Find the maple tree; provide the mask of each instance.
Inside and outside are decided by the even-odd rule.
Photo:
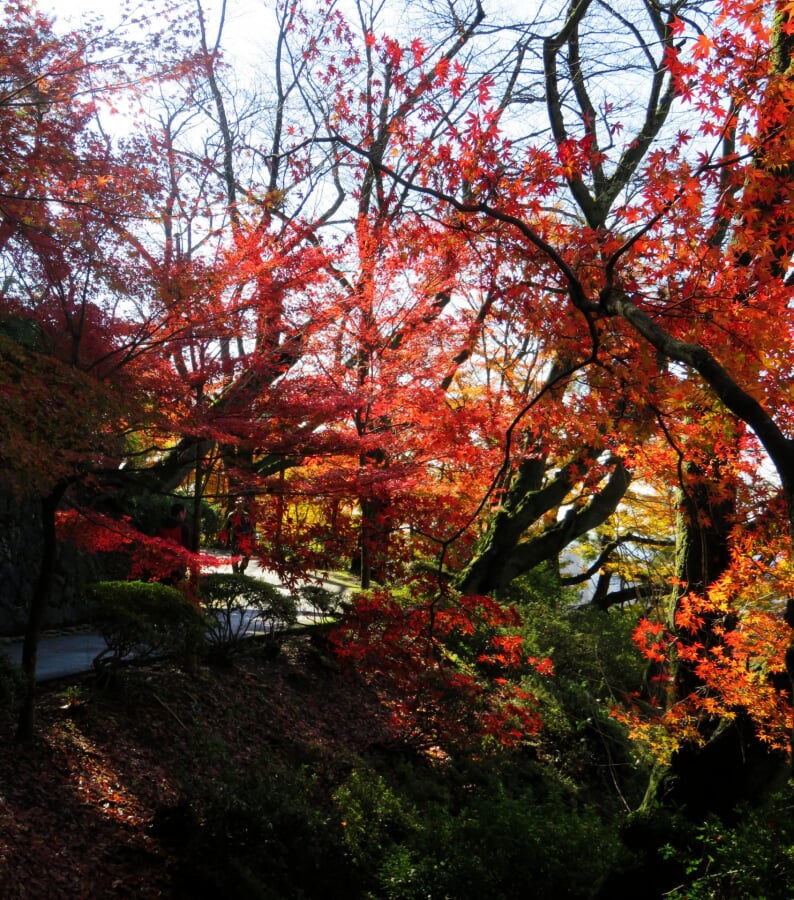
[[[191,327],[176,331],[169,347],[173,363],[189,390],[172,409],[170,429],[185,436],[167,458],[148,471],[160,490],[172,490],[214,446],[224,446],[227,471],[244,461],[248,475],[234,475],[238,488],[256,489],[255,472],[280,471],[278,484],[259,482],[259,490],[279,492],[290,482],[294,496],[356,496],[362,510],[363,548],[388,557],[385,547],[393,522],[409,527],[447,554],[462,558],[476,528],[477,511],[504,453],[492,439],[493,434],[510,433],[509,421],[523,405],[534,406],[527,391],[548,392],[558,372],[547,383],[539,373],[523,391],[483,390],[478,386],[480,362],[472,348],[497,295],[508,296],[501,285],[479,297],[472,289],[473,310],[465,314],[449,309],[452,282],[479,275],[484,246],[472,248],[465,241],[450,239],[445,272],[432,259],[441,234],[397,197],[376,189],[378,165],[351,166],[349,159],[330,163],[331,171],[343,173],[350,183],[340,195],[353,197],[359,223],[345,243],[330,253],[317,245],[317,227],[326,224],[323,214],[312,223],[290,218],[283,210],[250,203],[260,196],[287,196],[269,169],[267,187],[248,187],[246,196],[234,173],[236,147],[221,92],[217,52],[209,48],[205,32],[199,54],[202,65],[189,76],[184,93],[200,99],[202,82],[207,85],[206,103],[216,110],[220,129],[207,146],[215,149],[216,158],[200,157],[177,141],[196,111],[191,103],[168,96],[158,125],[166,152],[163,169],[165,240],[162,265],[154,251],[141,251],[154,276],[151,283],[171,312],[186,303]],[[593,491],[601,476],[607,487],[564,534],[548,535],[521,565],[525,568],[560,552],[562,546],[611,513],[628,478],[617,457],[599,461],[596,445],[588,451],[571,450],[568,465],[545,505],[533,503],[535,520],[542,520],[571,496],[576,474],[588,459],[597,463],[584,492]],[[361,51],[347,55],[344,78],[367,58],[370,83],[361,95],[370,110],[376,109],[382,80],[375,79],[373,62],[377,54],[405,114],[428,93],[423,78],[424,50],[418,42],[405,57],[397,42],[375,38],[367,29],[360,37]],[[210,179],[222,183],[218,221],[228,223],[228,231],[207,229],[215,248],[208,257],[205,239],[190,243],[199,232],[199,188]],[[382,296],[398,297],[394,277],[404,278],[407,259],[424,289],[392,306],[381,305],[382,323],[369,322],[373,311],[362,308],[379,280]],[[323,488],[315,466],[311,480],[282,477],[292,455],[310,457],[315,446],[330,454],[329,488]],[[334,447],[326,434],[318,439],[318,428],[327,430],[341,404],[349,404],[354,389],[358,394],[354,439],[341,428]],[[378,123],[364,107],[359,123],[382,155],[389,149],[389,122]],[[400,409],[399,438],[411,446],[399,454],[401,465],[383,466],[385,436],[392,445],[399,430],[389,423],[389,404]],[[447,482],[455,484],[457,512],[439,528],[440,468]],[[349,371],[356,379],[340,393],[334,383],[321,389],[317,371]],[[446,444],[455,457],[439,465],[435,434],[442,417],[453,440]],[[358,441],[358,458],[352,457],[348,485],[343,488],[338,479],[339,448],[348,453]],[[274,294],[281,264],[296,292],[297,306]],[[279,522],[266,507],[260,514],[270,533],[284,537],[283,499],[278,500]],[[318,33],[326,29],[342,42],[351,40],[335,14],[321,20]],[[438,72],[447,71],[461,44],[456,35],[438,56]],[[325,273],[321,297],[306,296],[307,278],[299,272]],[[284,154],[296,171],[319,171],[323,162],[302,162],[299,154]],[[344,355],[330,360],[325,352],[334,323],[341,324],[340,340],[330,338]],[[377,415],[368,392],[376,383],[389,389],[392,399],[379,395]],[[526,492],[547,466],[535,465],[533,477],[513,479]],[[419,509],[429,521],[410,515],[418,490],[428,498]],[[465,587],[472,594],[494,586],[479,576]],[[329,110],[329,122],[355,117],[344,107]],[[310,537],[292,529],[290,555]],[[253,310],[263,310],[250,332],[240,324]],[[409,382],[420,358],[427,369],[426,379]],[[291,369],[293,374],[272,391],[256,393]],[[452,108],[462,120],[469,103],[456,110],[461,95],[452,91]],[[390,495],[406,497],[401,509],[389,511]],[[356,276],[347,271],[351,256],[359,256],[360,270]],[[514,260],[494,257],[491,268],[515,266]],[[410,64],[419,81],[414,85],[399,69]],[[288,257],[284,237],[295,233],[294,254]],[[500,533],[491,544],[502,554],[507,541]],[[509,459],[499,479],[508,484],[513,467]],[[357,472],[363,462],[371,472],[362,482]],[[490,559],[485,567],[494,575],[502,566]],[[524,530],[521,523],[511,528],[514,543]],[[199,498],[202,465],[198,465],[195,498]],[[320,71],[337,80],[332,62]],[[294,25],[285,18],[281,36],[285,38]],[[532,440],[532,428],[522,428],[522,441]],[[571,446],[582,438],[568,426]],[[310,48],[319,46],[306,31],[303,36]],[[475,456],[479,488],[471,481]],[[283,563],[283,552],[273,552],[272,562]],[[569,419],[576,414],[570,403],[563,413]],[[462,478],[469,479],[465,497],[461,495]],[[267,159],[281,159],[274,145]],[[446,91],[446,80],[439,78],[439,93]],[[532,350],[542,362],[547,350]],[[267,233],[275,219],[283,226]],[[503,421],[492,420],[495,407]],[[341,83],[335,96],[345,97]],[[294,73],[297,84],[303,62]],[[301,355],[306,363],[294,369]],[[458,82],[463,67],[456,64]],[[480,433],[470,430],[475,420]]]
[[[164,152],[147,160],[162,207],[164,241],[150,231],[129,238],[137,267],[136,313],[151,327],[157,322],[158,362],[149,374],[152,391],[167,401],[143,433],[150,457],[162,455],[153,466],[125,469],[114,481],[154,479],[161,490],[173,489],[195,467],[194,499],[198,502],[209,447],[219,447],[233,490],[277,490],[262,480],[262,461],[275,458],[282,469],[290,453],[332,462],[289,479],[294,496],[307,495],[314,509],[304,529],[284,528],[284,504],[259,510],[272,549],[266,558],[278,566],[330,562],[339,542],[312,558],[304,549],[310,537],[327,539],[333,514],[318,516],[317,496],[351,498],[362,509],[362,573],[395,557],[390,521],[413,529],[407,557],[439,547],[447,560],[464,559],[478,510],[503,451],[491,436],[503,431],[528,394],[514,389],[505,404],[498,390],[482,389],[473,343],[493,299],[472,289],[473,311],[445,316],[454,276],[473,273],[484,249],[452,239],[439,267],[435,255],[443,232],[378,188],[378,166],[343,163],[358,205],[351,237],[331,253],[317,244],[316,231],[257,200],[283,194],[270,170],[267,190],[251,187],[244,193],[234,173],[236,149],[221,90],[218,58],[201,26],[198,65],[184,69],[184,93],[168,84],[143,146]],[[204,146],[217,154],[197,156],[189,143],[179,143],[193,119],[198,108],[212,107],[221,126]],[[394,41],[376,39],[365,29],[362,58],[379,59],[386,72],[398,76],[402,53]],[[404,113],[425,96],[425,83],[394,78]],[[363,132],[387,151],[388,124],[362,116]],[[394,304],[396,279],[406,277],[406,261],[421,288]],[[206,185],[215,178],[221,187],[217,218],[222,228],[212,228],[213,210],[205,204]],[[334,297],[326,279],[319,299],[305,294],[319,270],[342,291]],[[443,71],[464,44],[454,33],[437,64]],[[329,363],[325,346],[339,321],[338,356]],[[379,82],[372,76],[364,97],[372,110],[379,97]],[[411,51],[414,72],[420,76],[424,49],[416,42]],[[111,525],[120,546],[131,538],[119,524]],[[348,472],[340,482],[336,462],[347,453]],[[285,303],[284,282],[296,291],[297,305]],[[355,257],[358,273],[339,278],[344,266]],[[441,426],[449,441],[443,451],[436,437]],[[285,559],[281,543],[288,534],[291,561]],[[324,369],[333,372],[330,386],[316,374]],[[565,543],[558,540],[545,553],[553,556]],[[541,511],[559,507],[566,491]],[[290,368],[293,376],[266,390]],[[95,529],[89,533],[96,547],[103,540]],[[300,155],[291,155],[290,165],[300,168]],[[176,449],[161,458],[176,436]],[[420,361],[426,374],[416,378]],[[151,556],[139,547],[139,559]]]
[[[701,376],[730,411],[753,428],[776,467],[786,498],[790,490],[790,440],[787,436],[785,397],[775,393],[779,372],[758,365],[770,343],[780,346],[780,301],[785,305],[788,288],[781,260],[788,257],[783,241],[768,242],[764,217],[758,217],[764,241],[760,246],[753,232],[757,214],[754,190],[767,194],[770,180],[780,180],[758,161],[768,153],[757,145],[758,135],[747,129],[742,137],[753,148],[744,160],[732,151],[739,119],[737,104],[738,81],[751,75],[736,76],[737,48],[745,51],[749,68],[765,64],[755,45],[744,45],[746,33],[725,27],[716,38],[697,41],[691,62],[680,66],[680,48],[671,43],[668,55],[671,90],[687,98],[681,83],[694,74],[699,61],[709,57],[708,106],[702,134],[723,139],[710,154],[702,150],[698,166],[684,158],[683,148],[691,136],[679,134],[682,161],[663,168],[660,154],[650,154],[643,225],[628,240],[620,238],[610,253],[604,253],[603,280],[590,289],[561,255],[556,261],[568,283],[570,300],[592,322],[620,317],[659,352],[688,365]],[[679,597],[707,587],[725,573],[728,529],[738,520],[730,515],[732,482],[735,486],[736,454],[711,447],[710,477],[684,483],[686,529],[696,530],[702,537],[688,542]],[[590,225],[605,226],[599,219],[599,185],[604,185],[597,143],[587,148],[591,155],[583,172],[565,172],[566,182]],[[648,274],[633,252],[656,232],[667,243],[677,229],[684,240],[670,257],[672,268],[660,297],[658,272]],[[749,615],[722,641],[706,640],[701,629],[681,658],[691,662],[693,654],[726,654],[742,672],[743,652],[737,649],[753,618]],[[716,360],[725,332],[753,352],[748,360],[741,351],[721,364]],[[770,92],[765,84],[755,100],[761,139],[767,134]],[[550,123],[561,157],[569,139],[560,117],[556,119],[550,92]],[[648,242],[640,254],[658,265],[667,250]],[[546,77],[553,87],[555,44],[547,39]],[[719,176],[724,192],[710,209],[706,204],[709,190]],[[539,235],[523,216],[511,222],[537,243]],[[724,417],[711,422],[714,436],[736,430]],[[771,669],[781,666],[781,646],[766,646]],[[730,197],[730,215],[745,227],[737,234],[726,223],[725,197]],[[735,15],[747,26],[749,11],[733,6],[725,11],[725,20]],[[728,686],[726,670],[717,668],[725,679],[726,709],[740,702]],[[763,689],[745,680],[745,708]],[[685,29],[682,20],[670,18],[667,34],[679,36]],[[583,116],[586,142],[597,141],[596,132]],[[688,471],[704,468],[689,451]],[[764,400],[770,411],[761,406],[756,381],[765,386]],[[723,264],[726,251],[738,262],[732,270]],[[754,317],[745,312],[751,290],[754,296]],[[783,115],[779,106],[772,109],[772,129],[778,134],[774,119]],[[694,666],[699,679],[706,677],[705,664]],[[578,36],[573,28],[564,39],[568,46]],[[583,83],[578,84],[577,99],[587,98]],[[682,634],[693,629],[675,617]],[[691,242],[698,227],[703,237],[698,245]],[[617,218],[626,218],[626,207],[616,207]],[[721,68],[720,61],[730,58],[733,69]],[[665,305],[675,311],[675,318],[665,318]],[[771,67],[770,85],[777,85],[776,70]],[[754,246],[749,252],[742,246],[749,236]],[[741,81],[742,101],[747,103],[745,81]],[[762,20],[752,21],[758,37]],[[574,67],[571,75],[576,83],[581,73]],[[684,690],[684,698],[695,698],[700,695]],[[637,143],[627,145],[629,154],[636,152]],[[710,678],[712,689],[720,679]],[[767,329],[776,328],[774,339]]]
[[[478,241],[497,240],[520,261],[527,303],[524,328],[552,328],[547,353],[559,363],[563,409],[566,385],[580,384],[591,435],[601,435],[594,457],[612,447],[619,466],[633,466],[638,438],[655,434],[683,452],[682,481],[690,506],[683,527],[706,538],[719,558],[694,557],[698,542],[688,541],[687,588],[704,587],[725,571],[730,528],[738,522],[731,493],[737,456],[730,443],[746,454],[757,440],[779,477],[790,525],[794,520],[787,378],[790,351],[787,208],[790,65],[788,12],[784,4],[638,4],[632,18],[597,4],[579,2],[560,9],[559,23],[548,20],[544,38],[534,22],[517,48],[515,68],[504,68],[505,93],[499,98],[493,80],[479,82],[478,108],[439,135],[425,135],[416,121],[444,119],[429,90],[422,114],[398,122],[403,148],[422,169],[411,175],[376,159],[370,147],[335,129],[341,145],[377,164],[384,176],[428,202],[428,215],[445,216],[450,230],[467,229]],[[548,476],[537,463],[543,454],[527,453],[520,465],[539,469],[540,479],[517,478],[490,526],[499,570],[508,559],[537,561],[517,510],[541,491]],[[530,47],[536,48],[537,76],[544,86],[545,126],[536,118],[538,138],[525,136],[510,109],[524,110],[522,86],[531,81]],[[626,39],[606,63],[595,37],[609,27]],[[720,401],[712,416],[702,417],[700,379]],[[615,426],[615,396],[622,414],[633,420],[625,441]],[[451,78],[448,70],[427,67],[426,85]],[[600,101],[604,72],[611,72],[615,97]],[[710,446],[716,454],[704,478],[699,446]],[[616,82],[630,64],[633,97]],[[522,414],[521,423],[532,434],[533,401]],[[753,433],[744,435],[731,419],[747,424]],[[699,431],[706,440],[683,441]],[[469,92],[476,84],[460,73]],[[512,514],[519,527],[505,528]],[[487,559],[473,559],[469,571]]]
[[[390,712],[390,727],[399,741],[445,753],[488,749],[489,739],[506,748],[524,745],[541,727],[537,700],[519,677],[533,671],[549,676],[553,670],[552,661],[528,655],[522,638],[514,633],[519,621],[517,610],[485,597],[469,598],[451,593],[443,594],[418,580],[405,586],[411,602],[382,589],[358,596],[344,622],[331,636],[340,660],[352,662],[381,695]]]
[[[336,154],[327,160],[336,188],[334,228],[345,220],[348,233],[339,241],[322,300],[307,334],[303,364],[290,378],[293,396],[315,396],[312,417],[336,436],[317,447],[312,470],[314,496],[346,497],[355,504],[358,538],[348,554],[357,558],[363,587],[374,577],[382,582],[399,556],[394,529],[418,524],[411,508],[431,454],[445,456],[448,449],[432,448],[428,412],[444,415],[437,402],[437,371],[444,366],[443,317],[456,267],[453,244],[440,249],[441,232],[413,214],[402,191],[387,189],[375,166]],[[334,121],[348,121],[359,139],[371,144],[380,160],[400,152],[390,139],[393,105],[409,109],[419,101],[420,89],[404,90],[397,42],[376,36],[374,13],[358,5],[359,30],[354,30],[336,11],[301,20],[311,76],[331,99],[327,104],[315,101],[327,127]],[[454,58],[464,45],[469,25],[462,36],[448,29],[439,35],[445,60]],[[349,84],[358,84],[358,97],[351,96]],[[293,490],[301,484],[299,475],[290,480]],[[327,32],[323,42],[314,38]]]
[[[516,439],[531,443],[531,428],[521,424],[521,408],[534,406],[561,379],[562,361],[549,378],[541,368],[556,351],[543,346],[522,347],[511,337],[498,348],[496,332],[503,327],[517,289],[501,282],[503,269],[515,275],[516,258],[448,230],[439,230],[408,203],[412,194],[387,186],[380,172],[386,158],[406,182],[416,177],[418,163],[401,138],[402,119],[415,113],[421,119],[429,108],[429,98],[446,107],[428,116],[422,130],[428,140],[443,133],[448,121],[464,123],[478,94],[449,90],[449,79],[459,86],[466,65],[456,56],[470,44],[484,13],[475,9],[463,37],[435,31],[433,50],[417,39],[408,46],[374,31],[378,23],[361,13],[359,35],[345,22],[323,44],[309,40],[308,58],[324,63],[318,76],[325,90],[336,87],[324,122],[337,143],[343,128],[345,145],[366,146],[369,154],[363,163],[346,153],[332,160],[335,182],[351,211],[350,239],[333,273],[338,290],[324,299],[330,311],[315,313],[315,323],[325,319],[315,338],[336,351],[311,357],[311,342],[304,367],[295,373],[329,404],[336,389],[337,403],[354,404],[355,435],[346,437],[348,447],[361,446],[352,476],[371,493],[360,498],[363,555],[387,556],[389,533],[399,523],[427,541],[422,551],[462,560],[477,530],[478,509],[489,495],[488,484],[518,482],[525,493],[534,492],[548,466],[539,459],[530,477],[514,478],[516,468],[500,437],[521,425]],[[571,457],[555,488],[533,503],[533,516],[510,525],[514,545],[530,522],[541,521],[579,490],[596,497],[565,534],[548,535],[511,574],[500,563],[510,539],[500,532],[492,542],[496,559],[480,556],[487,574],[472,573],[465,582],[465,590],[474,595],[507,583],[513,575],[559,553],[566,544],[611,513],[629,479],[616,458],[600,461],[597,447],[581,451],[581,435],[568,425]],[[492,389],[482,367],[500,354],[503,377]],[[594,461],[593,474],[584,489],[577,474],[586,459]],[[445,507],[444,524],[428,504],[415,505],[420,494]],[[332,490],[339,491],[339,453],[331,449],[334,479]],[[492,309],[498,309],[502,324],[493,330],[487,324]],[[339,373],[345,373],[347,396],[338,394]],[[451,298],[470,297],[471,307],[464,310]],[[361,86],[357,100],[348,89],[357,77]],[[439,431],[445,434],[444,461],[440,459]],[[549,429],[559,425],[542,412]],[[363,564],[362,577],[367,584],[369,563]],[[487,339],[484,358],[477,345]],[[565,412],[569,420],[575,415],[572,404]],[[331,374],[324,382],[318,371]],[[506,381],[503,373],[516,368]]]
[[[124,38],[91,26],[61,34],[32,6],[15,4],[4,7],[3,31],[6,50],[0,75],[3,175],[0,191],[0,248],[4,278],[2,293],[3,352],[2,357],[3,409],[2,453],[5,491],[39,505],[43,532],[41,564],[26,631],[22,664],[29,685],[19,727],[20,738],[29,736],[32,726],[37,638],[52,581],[56,550],[56,513],[67,491],[99,472],[116,469],[128,453],[127,437],[147,419],[162,382],[156,378],[157,365],[143,361],[167,321],[131,315],[144,287],[136,277],[131,224],[148,216],[147,200],[155,193],[146,146],[132,136],[115,140],[102,129],[98,116],[101,108],[112,105],[120,93],[134,101],[137,87],[162,74],[129,45],[130,57],[107,54],[124,48]]]
[[[614,713],[666,765],[688,744],[703,746],[734,726],[779,755],[791,751],[792,609],[793,464],[791,429],[791,27],[789,3],[630,0],[619,8],[589,0],[544,4],[533,17],[476,3],[443,14],[411,3],[382,17],[366,4],[276,4],[271,83],[256,92],[241,91],[223,51],[226,3],[215,19],[196,1],[174,4],[172,36],[135,48],[117,35],[90,29],[59,34],[27,3],[4,6],[0,71],[0,309],[1,484],[40,508],[44,553],[24,657],[32,700],[36,642],[58,540],[130,554],[132,576],[152,578],[197,556],[142,534],[124,514],[129,495],[186,493],[196,516],[205,494],[222,506],[240,494],[250,500],[259,536],[257,557],[290,584],[353,561],[367,590],[355,596],[332,640],[335,653],[355,666],[389,708],[391,735],[420,747],[471,755],[532,743],[541,724],[536,692],[551,666],[527,653],[510,598],[525,589],[520,577],[548,562],[563,585],[598,578],[591,602],[605,610],[628,599],[644,609],[634,636],[653,677]],[[110,107],[124,112],[127,136],[114,136]],[[28,703],[18,731],[33,725]]]
[[[132,540],[119,516],[125,491],[189,492],[196,512],[210,483],[220,504],[241,493],[254,501],[262,560],[290,579],[358,557],[363,584],[401,580],[417,561],[470,597],[504,593],[516,577],[592,539],[592,570],[562,576],[602,575],[597,601],[608,604],[610,576],[620,570],[635,592],[646,574],[613,556],[672,540],[669,519],[623,525],[645,497],[681,488],[677,572],[667,559],[651,595],[670,587],[668,622],[675,630],[677,611],[726,577],[744,577],[731,552],[734,532],[774,499],[757,477],[763,451],[773,460],[791,516],[787,304],[787,147],[789,43],[784,5],[773,29],[765,6],[673,2],[665,6],[637,1],[631,16],[588,1],[545,8],[532,23],[496,16],[477,3],[455,23],[422,12],[423,38],[412,37],[358,4],[349,20],[333,7],[277,6],[272,94],[241,95],[222,56],[225,3],[215,33],[201,3],[183,5],[169,78],[155,77],[159,50],[135,69],[135,99],[134,136],[116,141],[101,129],[98,62],[61,72],[56,60],[118,38],[71,34],[29,47],[31,22],[46,37],[49,25],[29,10],[6,11],[9,34],[19,39],[10,64],[39,60],[37,78],[9,73],[2,230],[4,262],[25,287],[3,292],[8,311],[29,312],[53,357],[99,383],[85,382],[85,406],[112,409],[93,433],[113,467],[86,446],[73,477],[105,467],[92,502],[114,513],[92,541]],[[53,440],[74,456],[69,420],[51,420]],[[691,634],[688,665],[709,648],[705,628]],[[14,433],[3,458],[22,459],[24,434]],[[144,541],[138,557],[155,563]]]
[[[465,591],[474,594],[504,587],[515,576],[548,558],[556,558],[566,545],[606,519],[614,510],[631,479],[619,456],[607,453],[609,440],[617,446],[619,422],[637,430],[625,404],[616,404],[600,427],[592,421],[593,401],[576,395],[574,375],[589,364],[560,353],[560,347],[540,340],[528,346],[512,336],[498,349],[494,335],[512,319],[513,327],[528,330],[527,317],[515,312],[529,277],[522,254],[493,250],[490,242],[426,227],[414,232],[401,222],[399,239],[384,232],[398,206],[405,207],[404,187],[419,177],[415,147],[441,139],[450,120],[464,127],[473,105],[490,97],[487,78],[480,92],[462,92],[464,67],[441,42],[431,54],[420,40],[404,47],[392,38],[379,38],[366,21],[364,39],[351,48],[347,29],[343,50],[326,50],[327,66],[320,70],[324,85],[343,79],[346,86],[360,69],[370,81],[360,94],[367,104],[359,116],[347,92],[339,87],[339,106],[331,110],[326,121],[334,139],[345,147],[367,147],[361,186],[355,190],[359,215],[355,231],[365,265],[375,266],[384,293],[389,287],[388,272],[396,259],[398,272],[421,265],[423,245],[436,253],[441,239],[455,265],[447,269],[443,291],[426,295],[427,310],[419,306],[420,271],[413,288],[410,335],[423,354],[421,362],[407,356],[403,330],[374,326],[372,308],[355,310],[371,330],[331,371],[339,372],[339,363],[359,360],[359,389],[368,386],[376,369],[372,355],[400,350],[402,371],[383,367],[384,381],[396,387],[401,414],[400,443],[409,429],[415,447],[423,440],[421,420],[433,415],[435,430],[452,409],[481,417],[483,432],[481,441],[456,431],[455,444],[459,451],[468,444],[469,459],[479,453],[481,486],[473,489],[455,528],[437,529],[431,522],[416,522],[416,531],[432,537],[444,558],[458,539],[461,558],[477,529],[464,526],[465,517],[472,526],[490,489],[502,514],[491,517],[493,531],[461,580]],[[408,401],[419,365],[430,362],[429,347],[435,355],[429,367],[434,391]],[[503,373],[498,390],[490,390],[482,366],[501,352]],[[373,279],[362,270],[360,280],[348,282],[353,297],[370,298]],[[577,511],[563,525],[547,529],[548,519],[566,503]],[[423,122],[420,134],[409,129],[412,146],[402,137],[403,119],[413,116]],[[384,188],[381,171],[390,168],[403,183],[402,189]],[[472,310],[463,310],[449,299],[468,292],[472,300]],[[554,486],[538,491],[548,470],[559,469]],[[373,422],[376,429],[394,432],[386,414]],[[539,532],[533,545],[521,540],[531,525]],[[383,447],[364,451],[364,461],[372,454],[383,464]],[[356,422],[361,437],[368,428],[360,407]],[[416,415],[406,423],[405,402],[416,403]],[[379,497],[375,516],[386,522],[398,520],[379,508]],[[532,464],[515,459],[535,446]],[[558,437],[552,452],[544,435],[554,431]],[[580,409],[588,411],[581,431],[576,429]],[[390,473],[381,471],[378,481],[382,493]],[[473,12],[472,36],[484,12]],[[371,220],[362,222],[361,215],[372,204]],[[375,61],[381,61],[380,77],[374,80]],[[570,447],[560,448],[563,429]],[[487,341],[484,358],[477,344]],[[509,90],[504,97],[503,108],[509,107]],[[443,111],[432,104],[449,103]],[[416,209],[406,209],[416,221]],[[397,304],[388,314],[400,314]],[[589,466],[589,479],[580,478]],[[507,381],[503,374],[515,368]],[[380,123],[373,115],[380,108]],[[393,162],[404,156],[405,165]]]

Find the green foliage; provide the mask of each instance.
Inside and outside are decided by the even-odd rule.
[[[204,745],[218,774],[212,781],[186,779],[183,803],[190,809],[189,826],[179,829],[183,844],[173,897],[193,899],[232,895],[237,900],[288,900],[311,897],[382,900],[449,898],[456,900],[529,900],[552,897],[589,898],[597,896],[598,888],[621,851],[614,831],[570,790],[546,778],[538,765],[520,757],[463,766],[428,766],[421,757],[400,757],[380,773],[367,762],[357,761],[342,782],[334,784],[339,766],[288,765],[269,755],[243,772],[233,770],[221,742]]]
[[[538,770],[520,761],[513,765],[502,762],[496,767],[422,769],[416,766],[400,773],[399,787],[389,786],[383,777],[371,771],[354,771],[346,783],[333,794],[344,826],[347,850],[370,897],[397,900],[444,897],[466,900],[484,897],[527,900],[556,896],[592,898],[621,851],[616,836],[593,808],[580,803],[573,793],[541,776]]]
[[[202,499],[200,509],[200,542],[202,546],[211,547],[222,547],[222,542],[219,535],[223,528],[224,516],[224,512],[221,506]]]
[[[312,608],[314,621],[325,622],[337,617],[341,610],[343,593],[331,590],[321,585],[307,584],[297,588],[298,599]]]
[[[189,785],[189,804],[199,812],[202,824],[193,837],[176,875],[174,897],[187,899],[233,897],[237,900],[286,900],[290,898],[349,898],[357,895],[351,886],[342,843],[342,829],[317,778],[305,769],[285,766],[267,757],[245,774],[226,771],[220,758],[221,777],[215,782]]]
[[[297,606],[294,598],[284,593],[275,586],[264,581],[243,574],[219,573],[206,574],[199,579],[198,590],[200,601],[207,614],[208,640],[216,655],[227,655],[242,637],[254,630],[274,640],[297,621]]]
[[[540,568],[519,579],[511,586],[510,599],[519,606],[523,622],[522,634],[531,653],[552,658],[555,676],[541,679],[529,675],[529,686],[538,698],[544,727],[540,735],[542,754],[554,762],[559,772],[586,786],[605,803],[614,802],[616,812],[639,804],[647,785],[647,767],[621,726],[610,715],[614,702],[644,685],[645,664],[631,637],[641,611],[630,607],[613,607],[608,612],[573,602],[572,593],[561,588],[555,575],[550,569]]]
[[[97,629],[108,645],[93,661],[97,670],[106,667],[117,668],[123,660],[138,659],[156,654],[175,654],[186,664],[190,664],[203,637],[204,625],[199,611],[175,588],[154,582],[122,581],[109,581],[92,584],[85,590],[91,624]]]
[[[379,774],[366,770],[356,769],[350,775],[347,781],[334,792],[333,799],[343,826],[346,849],[355,867],[362,873],[376,873],[383,862],[384,853],[393,851],[395,844],[400,844],[400,839],[419,831],[419,818],[416,809],[407,809],[405,803]]]
[[[774,795],[760,809],[745,808],[738,810],[735,825],[729,825],[713,816],[694,830],[693,839],[684,847],[667,845],[664,855],[683,864],[688,877],[686,883],[666,895],[674,900],[720,900],[740,897],[749,900],[790,900],[794,883],[794,800],[790,791]]]

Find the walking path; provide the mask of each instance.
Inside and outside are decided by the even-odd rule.
[[[93,659],[106,648],[106,643],[102,637],[91,630],[90,626],[43,633],[39,643],[37,663],[37,680],[41,682],[93,670]],[[0,647],[5,650],[10,660],[17,666],[21,665],[22,637],[10,640]],[[280,583],[272,572],[264,570],[252,561],[245,573],[277,585]],[[314,610],[306,606],[298,608],[298,622],[304,624],[313,624],[316,620]],[[326,585],[342,593],[347,586],[333,581],[325,581]],[[219,556],[219,570],[229,566],[228,560]],[[214,571],[209,568],[205,571]]]
[[[41,682],[92,670],[94,658],[106,647],[106,642],[99,635],[92,632],[87,627],[56,633],[44,633],[39,641],[37,661],[37,681]],[[23,642],[20,638],[10,640],[4,647],[11,662],[18,666],[21,665],[22,647]]]

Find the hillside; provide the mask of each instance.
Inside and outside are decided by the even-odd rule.
[[[0,893],[4,898],[167,897],[178,895],[180,860],[190,853],[207,822],[201,820],[201,794],[207,787],[254,772],[266,758],[276,770],[283,759],[312,768],[351,758],[384,739],[381,708],[365,687],[326,664],[305,637],[291,637],[276,658],[270,658],[253,642],[228,665],[202,666],[197,676],[189,676],[167,663],[127,669],[114,689],[100,689],[92,676],[48,684],[41,689],[36,740],[28,747],[14,745],[10,717],[4,718],[0,756]],[[184,896],[195,895],[195,889],[187,886]],[[192,806],[181,803],[189,793]]]
[[[249,639],[227,663],[204,663],[191,675],[167,662],[123,669],[112,686],[101,686],[92,674],[40,686],[36,739],[24,747],[13,742],[14,721],[7,710],[0,721],[0,892],[3,900],[61,900],[118,898],[192,900],[531,900],[610,900],[693,896],[691,884],[720,889],[700,896],[790,898],[791,797],[782,794],[732,825],[718,822],[716,836],[672,811],[659,810],[648,819],[627,817],[610,782],[616,775],[636,808],[644,773],[621,751],[619,732],[580,718],[566,722],[552,710],[540,741],[516,750],[450,755],[416,750],[397,742],[386,727],[390,710],[365,682],[330,658],[320,625],[306,633],[289,635],[277,655],[270,644]],[[703,878],[689,884],[685,864],[704,865]]]

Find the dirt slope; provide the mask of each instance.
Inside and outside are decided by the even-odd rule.
[[[289,637],[278,657],[272,659],[254,643],[227,665],[202,665],[197,675],[187,675],[168,663],[124,670],[115,689],[100,689],[92,677],[54,683],[42,688],[35,741],[29,746],[14,745],[12,716],[4,715],[0,737],[0,896],[6,899],[39,898],[169,897],[174,855],[157,822],[180,801],[185,779],[211,779],[217,776],[217,747],[224,747],[224,760],[244,769],[268,753],[288,760],[320,752],[329,758],[350,757],[386,740],[383,711],[366,688],[338,668],[304,636]]]

